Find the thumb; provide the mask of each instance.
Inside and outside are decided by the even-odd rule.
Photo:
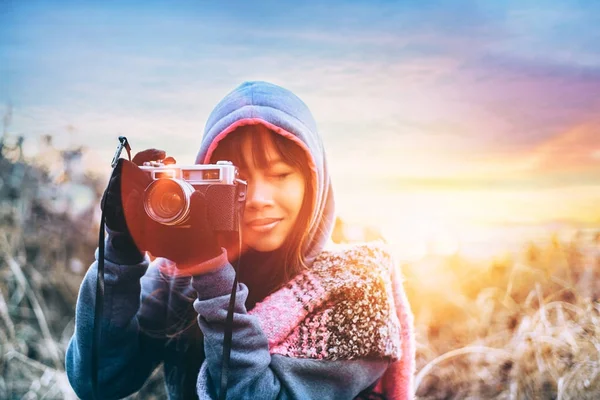
[[[147,149],[140,152],[136,153],[132,160],[133,163],[139,166],[142,166],[144,162],[155,161],[163,160],[167,153],[163,150],[151,148],[152,149]]]

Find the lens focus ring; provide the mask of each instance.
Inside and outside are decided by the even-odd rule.
[[[153,181],[147,188],[144,193],[144,198],[143,202],[146,213],[152,220],[165,225],[178,225],[186,221],[189,215],[191,194],[194,192],[194,188],[187,181],[176,179],[161,178]]]

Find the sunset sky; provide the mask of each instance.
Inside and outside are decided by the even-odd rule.
[[[404,1],[300,2],[102,1],[30,1],[0,0],[0,112],[12,103],[13,113],[9,133],[25,135],[28,154],[36,154],[37,137],[54,134],[57,147],[84,144],[89,148],[88,167],[107,173],[118,134],[127,135],[136,151],[149,147],[164,148],[181,162],[193,162],[207,115],[220,98],[244,80],[265,79],[291,89],[311,107],[324,138],[333,175],[339,215],[353,222],[375,225],[397,242],[454,246],[474,241],[475,236],[490,241],[502,240],[489,233],[497,226],[548,228],[558,223],[600,223],[600,2],[588,1]]]

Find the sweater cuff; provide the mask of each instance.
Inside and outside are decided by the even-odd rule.
[[[120,282],[131,282],[138,281],[146,272],[150,263],[148,258],[146,255],[140,262],[133,264],[120,264],[108,259],[108,256],[105,252],[105,262],[104,266],[105,282],[108,285],[116,284]],[[95,252],[95,259],[99,260],[100,256],[98,247]],[[93,268],[97,268],[97,263],[95,263]]]
[[[105,239],[105,259],[116,264],[125,265],[133,265],[138,264],[145,259],[145,254],[139,251],[133,240],[129,234],[116,231],[106,228],[107,235]]]
[[[199,300],[205,300],[231,294],[236,272],[229,262],[225,266],[214,271],[201,275],[197,275],[192,278],[192,285],[197,292]]]

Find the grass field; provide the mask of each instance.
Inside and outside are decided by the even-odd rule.
[[[523,250],[516,256],[497,257],[486,262],[473,262],[458,255],[447,257],[428,257],[417,262],[400,265],[406,277],[405,285],[415,316],[417,339],[417,396],[422,399],[498,398],[503,399],[600,399],[600,304],[596,301],[600,295],[599,267],[596,252],[600,245],[596,231],[587,231],[568,241],[560,240],[550,232],[544,245],[523,243]],[[101,187],[98,179],[86,178],[78,183],[80,192],[86,188],[94,195],[88,207],[79,207],[76,215],[72,214],[75,207],[62,197],[65,185],[79,193],[67,176],[54,176],[43,168],[1,157],[0,216],[0,399],[65,399],[76,398],[69,385],[64,370],[65,349],[74,327],[74,308],[80,280],[92,261],[97,238],[97,210]],[[164,398],[161,373],[158,369],[141,392],[131,397],[143,399]]]

